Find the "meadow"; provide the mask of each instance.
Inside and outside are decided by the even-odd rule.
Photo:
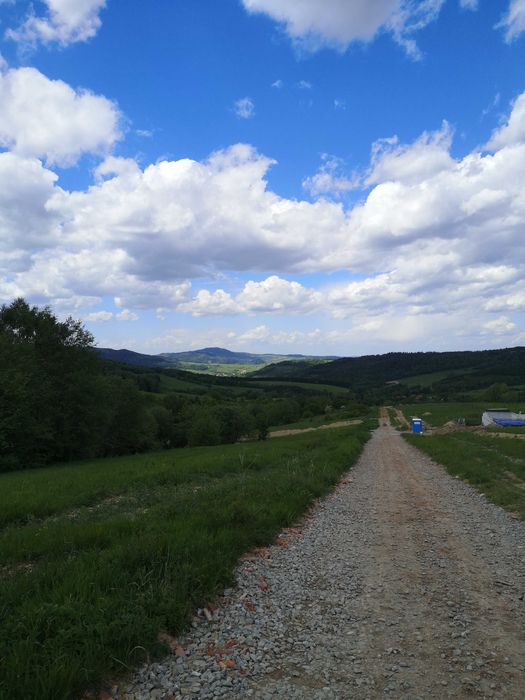
[[[405,434],[405,439],[428,454],[431,458],[443,465],[451,474],[467,481],[483,493],[491,501],[525,518],[525,441],[513,438],[497,438],[470,431],[460,431],[441,435],[424,436]]]
[[[0,475],[0,624],[2,631],[0,638],[0,699],[5,700],[63,700],[80,695],[112,674],[120,673],[165,650],[159,639],[159,631],[177,635],[185,628],[194,609],[205,605],[231,584],[236,561],[247,550],[270,543],[282,528],[295,522],[317,498],[326,494],[358,457],[376,422],[361,425],[251,443],[191,448],[76,463]]]
[[[502,407],[506,407],[512,410],[519,410],[523,405],[510,404],[498,402],[482,401],[484,402],[447,402],[425,403],[403,404],[400,407],[407,419],[410,420],[413,415],[422,418],[425,423],[434,427],[439,427],[450,421],[456,421],[461,418],[465,420],[467,425],[481,425],[481,415],[489,406],[493,408]]]

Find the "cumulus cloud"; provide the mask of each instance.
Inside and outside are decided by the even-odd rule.
[[[302,183],[303,188],[313,197],[326,196],[331,196],[338,197],[344,193],[359,188],[361,184],[361,178],[355,174],[351,177],[344,175],[344,164],[342,160],[330,154],[323,154],[321,166],[317,173],[304,179]]]
[[[179,304],[178,310],[192,313],[195,316],[224,315],[240,313],[240,309],[230,294],[221,289],[218,289],[213,292],[206,290],[200,290],[193,300]]]
[[[497,318],[486,322],[483,326],[485,333],[495,334],[499,335],[506,334],[516,328],[516,324],[510,321],[507,316],[501,316]]]
[[[289,281],[273,275],[260,282],[249,281],[236,299],[241,309],[249,313],[261,313],[283,311],[290,313],[307,313],[319,305],[320,294],[312,289],[306,288],[296,281]]]
[[[9,266],[12,271],[18,267],[15,262],[16,257],[22,259],[34,248],[44,249],[48,247],[57,245],[61,226],[61,217],[57,212],[53,212],[51,205],[60,189],[56,187],[57,175],[44,167],[39,160],[23,158],[13,153],[0,153],[0,274],[2,270],[2,256],[8,256]]]
[[[85,314],[83,318],[85,322],[108,322],[113,319],[113,313],[108,311],[99,311],[97,312],[93,312]]]
[[[124,309],[115,315],[116,321],[135,321],[139,320],[139,316],[136,313],[132,312],[128,309]]]
[[[10,38],[16,41],[34,45],[39,42],[46,44],[57,43],[62,46],[66,46],[72,43],[87,41],[95,36],[101,25],[99,14],[106,4],[106,0],[42,0],[47,7],[47,14],[43,17],[31,14],[23,24],[16,30],[8,30],[6,34]]]
[[[502,147],[525,141],[525,93],[521,93],[513,103],[510,116],[500,127],[495,130],[487,144],[487,148],[491,150],[497,150],[502,148]]]
[[[62,81],[49,79],[35,68],[18,68],[0,73],[0,145],[19,155],[44,159],[48,165],[73,165],[84,153],[103,153],[109,150],[121,136],[119,128],[120,114],[115,105],[104,97],[82,90],[76,91]]]
[[[179,311],[189,312],[196,316],[239,314],[278,313],[304,314],[318,308],[321,300],[321,295],[313,289],[307,289],[298,282],[286,280],[274,275],[260,282],[248,281],[241,292],[234,296],[222,289],[215,290],[212,294],[207,290],[200,290],[192,300],[181,303],[178,307]]]
[[[244,332],[236,338],[238,342],[243,343],[247,343],[255,341],[259,342],[267,340],[270,336],[270,332],[269,328],[265,325],[259,325],[259,326]]]
[[[506,41],[511,42],[520,36],[525,30],[525,0],[510,0],[510,3],[508,11],[497,26],[504,29]]]
[[[249,97],[245,97],[236,101],[234,107],[234,111],[236,115],[240,118],[244,119],[248,119],[252,118],[255,114],[255,104],[253,100]]]
[[[373,149],[366,190],[358,203],[346,209],[341,202],[322,199],[313,202],[284,198],[269,190],[266,178],[273,161],[243,144],[213,154],[206,160],[161,161],[143,168],[131,159],[108,157],[97,170],[94,184],[85,191],[68,192],[57,186],[56,175],[37,160],[14,153],[0,153],[0,225],[3,233],[0,263],[0,294],[2,300],[21,295],[71,308],[95,309],[108,296],[127,314],[142,309],[180,310],[197,315],[255,314],[330,314],[370,333],[388,333],[390,337],[414,338],[419,329],[433,328],[428,319],[455,318],[454,333],[480,331],[495,315],[509,317],[522,308],[525,250],[525,139],[520,129],[512,128],[521,110],[522,95],[514,103],[506,123],[502,124],[492,152],[476,150],[457,160],[450,153],[450,129],[424,134],[412,144],[401,144],[395,137]],[[328,272],[351,270],[351,280],[314,289],[286,277],[305,272]],[[221,289],[191,290],[191,278],[221,279]],[[256,276],[239,291],[226,277],[234,270]],[[405,315],[411,323],[395,324]]]
[[[452,140],[452,134],[448,123],[444,122],[440,131],[428,133],[424,132],[412,145],[399,145],[397,137],[383,139],[376,142],[372,147],[371,168],[366,184],[370,185],[392,180],[406,184],[414,184],[420,182],[452,167],[454,162],[450,154],[450,148]]]
[[[353,41],[371,41],[380,30],[388,32],[414,56],[418,56],[418,50],[412,35],[426,26],[438,16],[445,0],[424,0],[418,3],[411,0],[377,0],[373,2],[366,0],[325,0],[321,2],[316,0],[242,0],[247,12],[266,14],[281,24],[294,42],[307,49],[315,50],[325,45],[345,50]],[[462,3],[472,6],[474,0],[462,0]]]

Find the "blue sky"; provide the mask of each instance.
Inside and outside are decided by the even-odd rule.
[[[525,253],[525,0],[223,0],[44,0],[0,0],[0,302],[7,303],[17,295],[83,319],[101,345],[159,353],[215,344],[245,350],[352,355],[395,350],[472,349],[525,344]]]

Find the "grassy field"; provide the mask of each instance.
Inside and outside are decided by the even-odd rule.
[[[333,385],[291,381],[279,380],[250,380],[250,384],[256,387],[273,386],[279,386],[295,388],[299,387],[305,389],[318,392],[324,392],[338,394],[348,394],[349,392],[348,388]]]
[[[325,415],[318,415],[298,421],[284,425],[280,424],[269,428],[270,431],[279,430],[314,428],[324,425],[328,425],[339,421],[352,420],[356,418],[355,414],[343,409],[336,409]]]
[[[264,368],[269,363],[263,363],[259,364],[249,363],[244,364],[240,363],[233,364],[229,363],[218,364],[212,363],[208,364],[185,362],[179,362],[179,368],[186,371],[220,376],[243,376],[251,372]]]
[[[464,418],[468,424],[475,425],[481,424],[481,417],[483,412],[489,407],[489,403],[491,408],[503,407],[507,407],[512,410],[519,410],[522,406],[504,404],[499,402],[491,403],[486,401],[484,402],[452,403],[429,403],[407,404],[399,406],[408,420],[413,416],[421,417],[426,423],[435,427],[440,426],[449,421],[455,421],[460,418]]]
[[[514,435],[520,435],[525,436],[525,426],[491,426],[484,429],[487,433],[494,433]]]
[[[511,511],[517,512],[525,519],[525,441],[508,438],[497,439],[471,432],[461,431],[444,435],[424,436],[405,435],[405,439],[428,454],[436,461],[444,465],[451,474],[461,477],[483,492],[491,501]]]
[[[186,449],[0,475],[0,630],[0,699],[5,700],[66,700],[97,684],[101,678],[126,669],[163,650],[157,639],[160,630],[176,634],[183,630],[193,609],[205,604],[230,583],[238,556],[251,548],[271,542],[281,528],[294,522],[317,497],[326,494],[356,459],[369,435],[370,424],[239,445]]]

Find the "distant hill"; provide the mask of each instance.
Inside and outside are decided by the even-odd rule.
[[[161,367],[168,368],[174,365],[160,355],[149,355],[139,353],[125,349],[95,348],[103,360],[110,360],[138,366],[151,367]]]
[[[419,375],[448,372],[453,375],[462,369],[471,385],[479,385],[481,377],[486,382],[502,381],[511,384],[525,384],[525,347],[517,347],[508,349],[477,351],[397,353],[337,359],[333,361],[320,364],[313,364],[306,362],[285,362],[265,367],[251,375],[261,379],[277,379],[321,383],[329,383],[356,388],[378,387],[389,382],[401,382],[405,379]]]
[[[256,354],[245,352],[236,352],[226,349],[218,347],[209,347],[198,350],[175,353],[162,353],[160,356],[171,361],[180,362],[222,364],[266,364],[279,362],[287,360],[305,360],[309,359],[322,360],[332,360],[337,358],[333,356],[323,357],[312,357],[299,354],[290,354],[286,355],[272,354]]]
[[[312,357],[301,355],[256,354],[244,352],[236,352],[218,347],[210,347],[197,350],[173,353],[163,353],[156,355],[150,355],[138,353],[125,349],[116,350],[107,348],[96,348],[103,359],[126,363],[132,365],[161,368],[176,368],[200,372],[232,374],[236,372],[236,367],[242,368],[243,373],[274,363],[285,361],[323,362],[333,360],[335,356],[321,357]]]

